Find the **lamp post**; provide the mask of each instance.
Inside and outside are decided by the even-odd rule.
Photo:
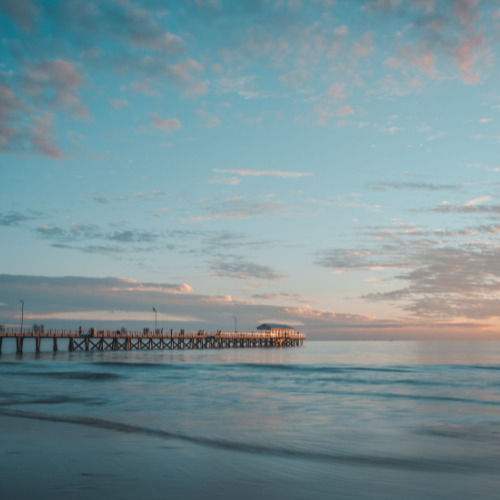
[[[22,333],[23,325],[24,309],[24,301],[22,300],[19,301],[22,303],[22,313],[21,330],[21,335]]]
[[[153,310],[155,314],[155,332],[156,334],[157,326],[157,312],[154,306],[153,309]]]
[[[233,317],[235,321],[235,333],[237,333],[237,318],[238,317],[234,316]]]

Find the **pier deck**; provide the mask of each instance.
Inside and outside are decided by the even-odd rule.
[[[42,340],[52,340],[52,348],[54,352],[58,351],[58,339],[68,339],[68,350],[72,352],[80,350],[85,351],[123,350],[208,349],[274,347],[287,347],[302,346],[305,338],[305,334],[295,333],[286,335],[271,333],[235,333],[219,332],[215,333],[201,332],[159,332],[96,330],[93,335],[82,335],[78,330],[64,329],[46,329],[39,331],[28,329],[12,329],[8,328],[0,331],[0,354],[2,350],[3,339],[16,339],[16,353],[22,354],[25,339],[35,339],[36,352],[41,352]]]

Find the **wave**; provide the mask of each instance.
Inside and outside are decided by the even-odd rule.
[[[369,379],[332,377],[333,378],[325,378],[321,379],[322,381],[333,382],[337,382],[349,384],[370,385],[401,385],[424,386],[439,386],[443,385],[443,381],[433,381],[413,379]],[[446,382],[446,386],[449,386],[450,384]],[[454,384],[454,386],[458,386],[460,384]]]
[[[489,463],[467,462],[467,463],[449,460],[438,460],[426,457],[420,458],[413,458],[378,456],[362,455],[304,450],[263,445],[256,445],[247,443],[201,437],[128,424],[90,417],[83,417],[72,415],[60,415],[4,409],[0,409],[0,416],[13,417],[88,426],[119,432],[133,434],[140,434],[164,439],[181,441],[211,448],[254,454],[262,454],[281,457],[338,463],[347,465],[384,468],[399,470],[435,472],[464,472],[472,470],[484,471],[488,469],[497,472],[500,468],[500,463],[493,463],[490,459]]]
[[[497,423],[489,426],[485,425],[468,425],[446,424],[433,424],[417,431],[418,434],[468,440],[479,441],[489,443],[500,443],[500,428]]]
[[[118,368],[135,369],[160,369],[169,370],[173,369],[178,370],[188,370],[205,365],[197,363],[196,364],[192,363],[169,363],[171,362],[162,363],[129,362],[102,361],[97,361],[86,364],[92,365],[105,366]]]
[[[77,380],[100,381],[105,381],[123,378],[123,376],[118,374],[107,372],[89,372],[83,371],[51,372],[36,371],[38,372],[12,372],[8,375],[18,376],[37,377],[44,377],[58,379]]]
[[[172,363],[168,362],[164,363],[126,362],[114,362],[101,361],[88,364],[121,368],[162,369],[167,370],[171,369],[180,370],[186,370],[201,369],[210,371],[214,370],[217,371],[231,369],[235,369],[239,370],[244,369],[260,371],[271,371],[323,373],[342,373],[362,371],[405,373],[415,371],[409,368],[399,367],[370,367],[348,366],[310,365],[281,364],[265,363],[223,363],[219,364],[205,363]]]
[[[463,403],[482,405],[500,406],[500,401],[492,401],[458,397],[452,396],[417,394],[391,393],[362,391],[346,391],[331,389],[333,390],[318,390],[317,393],[320,394],[343,395],[355,397],[363,396],[364,397],[373,397],[385,399],[404,399],[428,401],[435,401]],[[287,387],[281,390],[286,391]]]
[[[412,369],[399,367],[366,367],[352,366],[308,365],[280,364],[274,364],[266,363],[262,364],[258,363],[242,363],[238,364],[220,365],[222,366],[226,366],[256,370],[269,371],[280,371],[295,372],[299,373],[303,372],[318,373],[344,373],[362,371],[385,372],[405,373],[412,371]]]
[[[500,366],[496,365],[454,365],[455,367],[478,370],[489,370],[500,371]]]
[[[107,404],[101,400],[94,398],[65,396],[57,395],[59,396],[54,396],[38,398],[24,399],[15,398],[5,401],[0,401],[0,406],[4,407],[6,406],[29,405],[55,405],[71,403],[84,404],[90,406],[102,406]]]

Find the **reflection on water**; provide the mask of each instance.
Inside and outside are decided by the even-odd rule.
[[[302,348],[199,351],[64,352],[26,353],[19,358],[12,352],[15,346],[6,341],[0,363],[0,443],[2,487],[8,498],[126,498],[376,498],[500,498],[500,344],[489,342],[309,342]]]

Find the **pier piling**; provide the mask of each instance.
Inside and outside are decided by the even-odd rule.
[[[16,353],[18,354],[22,354],[23,350],[23,337],[17,337],[16,340]]]

